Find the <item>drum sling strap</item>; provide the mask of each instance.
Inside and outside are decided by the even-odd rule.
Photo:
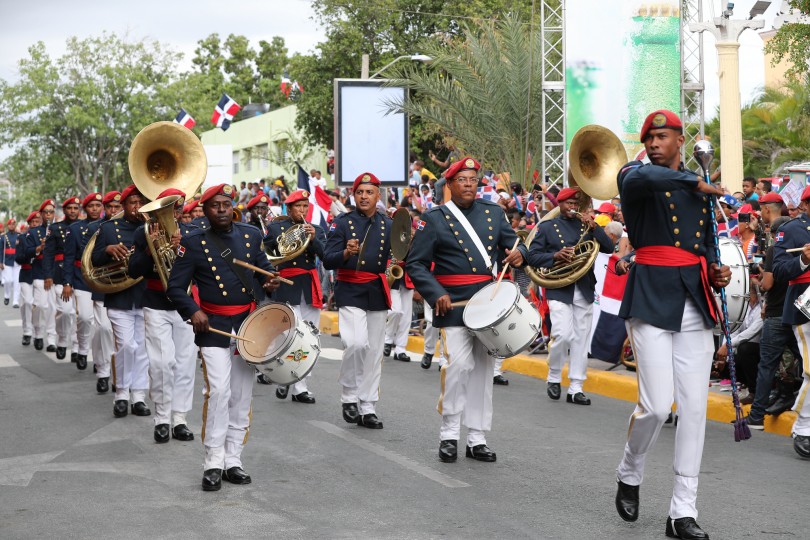
[[[480,253],[488,268],[492,273],[493,277],[497,277],[497,270],[491,260],[478,235],[473,228],[469,221],[455,204],[452,200],[444,204],[443,206],[448,209],[462,226]]]
[[[221,239],[214,233],[212,229],[206,229],[204,233],[218,251],[220,249],[220,255],[227,264],[233,273],[239,278],[252,300],[254,304],[257,304],[252,281],[245,275],[244,271],[237,267],[233,261],[234,258],[231,249],[227,247]]]

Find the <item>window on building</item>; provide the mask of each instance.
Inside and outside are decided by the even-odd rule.
[[[258,161],[258,165],[259,169],[268,169],[270,165],[269,154],[269,144],[263,144],[258,146],[257,147]]]
[[[238,152],[233,152],[232,157],[233,174],[238,174],[239,172],[239,152],[237,151]]]
[[[245,167],[245,171],[252,171],[253,159],[253,153],[252,149],[249,149],[245,150],[245,161],[244,159]]]
[[[277,163],[286,163],[289,156],[288,147],[288,139],[281,139],[274,142],[276,158]]]

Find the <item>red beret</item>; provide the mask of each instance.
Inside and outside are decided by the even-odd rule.
[[[94,192],[87,195],[81,203],[81,207],[85,207],[92,202],[96,201],[102,203],[102,196],[99,192]]]
[[[124,189],[121,193],[121,202],[125,201],[129,196],[136,195],[142,195],[138,189],[133,183]]]
[[[454,163],[445,171],[444,175],[447,180],[454,178],[460,171],[469,170],[479,171],[481,167],[480,163],[468,156]]]
[[[294,203],[301,201],[308,201],[310,194],[307,190],[297,190],[292,193],[285,199],[284,204],[288,205],[288,206]]]
[[[185,193],[178,189],[174,188],[168,188],[159,193],[158,198],[160,198],[168,196],[177,195],[184,199],[186,197]]]
[[[80,205],[82,201],[79,197],[70,197],[66,199],[63,201],[62,206],[63,209],[67,206],[71,204],[75,204]]]
[[[55,201],[51,199],[48,199],[43,202],[39,208],[40,212],[44,210],[46,206],[50,205],[55,207]]]
[[[112,203],[110,202],[116,201],[121,202],[121,196],[120,192],[116,191],[110,191],[104,195],[102,200],[102,204],[106,205]]]
[[[235,192],[232,186],[226,183],[222,183],[211,187],[206,190],[203,194],[199,201],[200,203],[204,203],[212,198],[217,195],[223,195],[234,200]]]
[[[267,195],[263,193],[259,193],[254,197],[247,203],[247,209],[250,209],[256,205],[260,203],[269,204],[269,199]]]
[[[577,196],[580,191],[578,188],[566,187],[561,190],[558,194],[556,198],[558,202],[562,202],[571,198]]]
[[[199,204],[199,200],[192,200],[192,201],[185,205],[183,211],[183,213],[191,213],[191,211],[195,209]]]
[[[361,184],[365,183],[369,183],[375,186],[379,187],[381,184],[380,180],[373,174],[367,172],[359,175],[355,180],[353,184],[352,191],[356,190]]]
[[[11,218],[6,222],[6,226],[7,225],[15,224],[16,222],[17,221],[13,218]]]
[[[30,213],[26,219],[26,220],[29,224],[34,218],[39,217],[39,213],[38,211],[34,211]]]
[[[647,134],[650,129],[660,129],[665,128],[677,130],[682,132],[683,128],[681,120],[674,112],[667,110],[658,110],[649,114],[646,118],[640,132],[640,142],[644,142]]]
[[[760,203],[782,203],[784,202],[782,198],[778,193],[774,192],[769,192],[758,199]]]
[[[612,204],[608,202],[605,202],[601,204],[597,210],[600,213],[608,213],[612,214],[616,212],[616,207]]]
[[[810,199],[810,186],[806,186],[808,187],[805,187],[801,194],[800,199],[802,201],[804,201]]]

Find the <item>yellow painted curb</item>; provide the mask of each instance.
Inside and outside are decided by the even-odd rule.
[[[335,335],[339,335],[338,320],[338,313],[333,311],[324,311],[321,312],[320,321],[320,332],[324,334]]]

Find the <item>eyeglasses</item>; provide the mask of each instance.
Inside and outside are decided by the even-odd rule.
[[[476,177],[455,177],[454,180],[459,183],[463,184],[467,184],[478,183],[478,178]]]

